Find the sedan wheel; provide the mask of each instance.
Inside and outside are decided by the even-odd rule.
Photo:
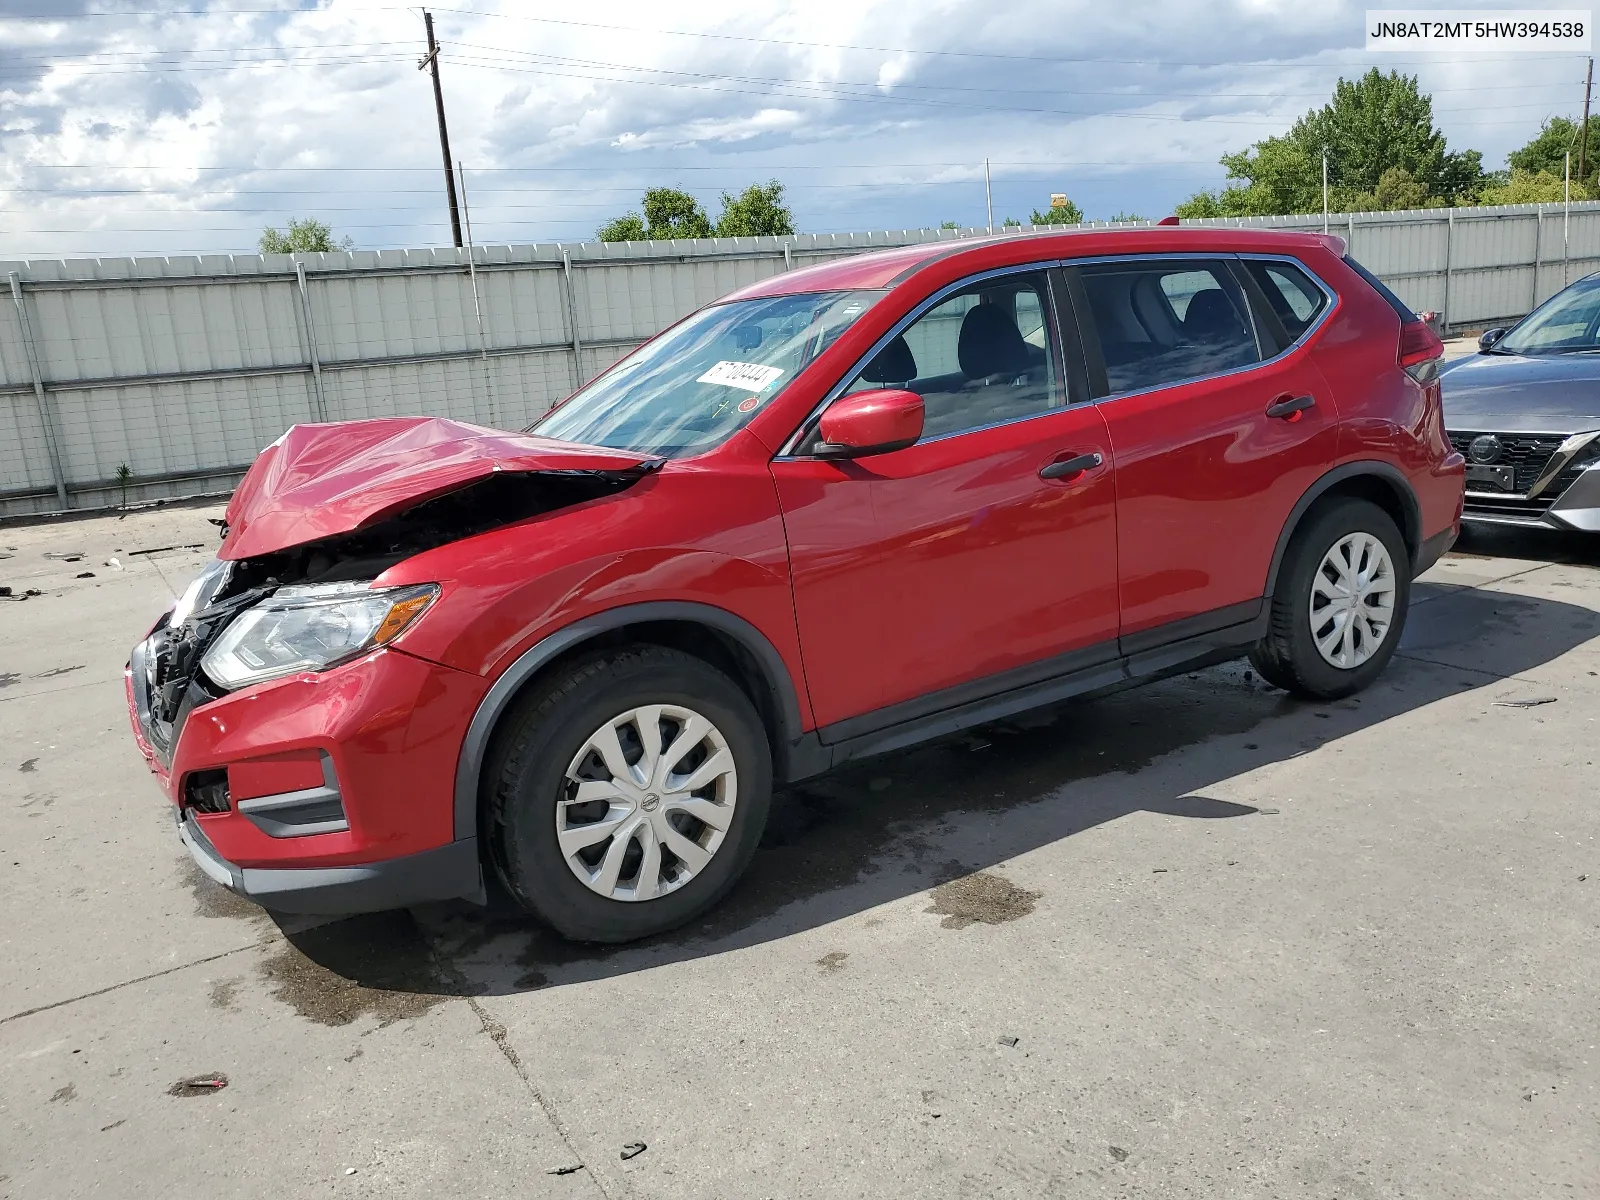
[[[725,736],[704,715],[684,706],[659,704],[635,707],[604,723],[587,740],[568,765],[555,815],[557,838],[568,867],[586,888],[611,899],[633,902],[651,900],[678,890],[701,872],[723,844],[738,798],[738,772]]]

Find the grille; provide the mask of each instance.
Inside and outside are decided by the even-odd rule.
[[[1516,491],[1524,493],[1533,485],[1553,454],[1565,439],[1565,435],[1529,435],[1496,433],[1502,445],[1502,451],[1494,461],[1494,465],[1513,465]],[[1470,443],[1481,432],[1452,432],[1448,435],[1454,448],[1466,458],[1469,464],[1474,462],[1469,452]]]

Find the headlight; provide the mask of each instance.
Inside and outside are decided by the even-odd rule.
[[[205,654],[200,664],[211,681],[228,690],[301,671],[323,669],[388,643],[417,619],[439,594],[436,584],[375,590],[361,584],[343,583],[282,588],[267,600],[237,616]]]

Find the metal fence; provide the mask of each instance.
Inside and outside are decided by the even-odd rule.
[[[13,303],[0,305],[0,516],[132,503],[229,489],[257,453],[292,423],[414,413],[441,414],[503,427],[520,428],[632,347],[691,310],[737,287],[797,266],[878,248],[981,234],[983,230],[924,231],[616,244],[591,243],[306,255],[0,262]],[[1437,310],[1453,329],[1507,322],[1600,263],[1600,202],[1573,205],[1337,215],[1328,227],[1349,239],[1354,254],[1416,308]],[[1320,216],[1211,222],[1294,229],[1322,229]]]

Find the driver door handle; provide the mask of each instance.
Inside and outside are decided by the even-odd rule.
[[[1042,479],[1059,479],[1078,475],[1101,466],[1104,460],[1098,452],[1089,452],[1051,462],[1038,472]]]
[[[1315,407],[1315,398],[1310,394],[1295,396],[1286,394],[1279,397],[1265,409],[1265,416],[1277,418],[1293,421],[1298,420],[1301,413]]]

